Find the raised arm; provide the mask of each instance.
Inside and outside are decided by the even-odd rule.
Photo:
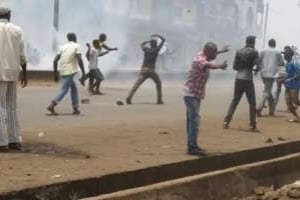
[[[223,63],[219,64],[208,62],[210,63],[205,64],[205,66],[204,67],[212,69],[221,69],[225,70],[227,67],[227,63],[225,60]]]
[[[220,54],[225,53],[229,51],[230,51],[229,45],[225,45],[222,49],[218,50],[217,54]]]
[[[110,47],[103,43],[103,48],[109,51],[116,51],[119,49],[116,47],[114,48]]]
[[[159,51],[161,49],[164,44],[166,40],[164,37],[158,34],[154,34],[150,37],[156,37],[160,38],[161,41],[157,48]]]
[[[109,51],[102,52],[98,54],[98,58],[99,57],[103,56],[109,53],[111,51],[107,50]]]
[[[141,48],[145,48],[148,43],[150,43],[150,41],[145,41],[140,44]]]
[[[150,41],[145,41],[140,44],[140,45],[143,51],[147,51],[148,47],[146,45],[150,43]]]

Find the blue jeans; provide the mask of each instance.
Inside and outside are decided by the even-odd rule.
[[[78,96],[78,92],[76,84],[74,81],[74,76],[77,74],[72,74],[70,75],[62,76],[62,85],[61,89],[59,93],[53,101],[57,104],[62,100],[67,93],[68,93],[69,89],[71,89],[71,96],[72,104],[73,108],[77,108],[79,107]]]
[[[185,104],[187,109],[186,112],[187,119],[186,122],[187,134],[188,144],[187,142],[188,147],[188,151],[195,150],[193,149],[198,148],[197,139],[198,141],[198,135],[200,123],[200,114],[199,116],[200,106],[201,100],[195,97],[189,96],[185,96],[184,99]]]

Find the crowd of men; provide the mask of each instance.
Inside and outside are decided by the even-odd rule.
[[[292,122],[299,122],[300,118],[297,112],[297,108],[300,104],[299,98],[300,82],[300,63],[294,49],[290,46],[286,46],[283,51],[276,50],[276,43],[274,39],[269,40],[269,48],[259,53],[255,48],[256,36],[248,36],[244,47],[237,51],[234,61],[233,68],[236,72],[234,91],[234,96],[224,119],[223,127],[228,130],[235,111],[244,93],[249,103],[249,130],[258,133],[256,116],[261,117],[268,101],[269,116],[274,116],[283,84],[286,88],[285,97],[288,110],[293,116]],[[0,55],[0,127],[0,151],[15,150],[21,150],[20,129],[16,110],[17,86],[20,69],[22,69],[21,82],[24,88],[27,84],[26,58],[24,51],[24,42],[21,28],[10,22],[11,11],[7,8],[0,7]],[[98,58],[118,49],[109,47],[105,44],[106,34],[100,34],[98,39],[92,40],[92,47],[88,42],[86,56],[88,62],[89,72],[86,74],[80,46],[77,42],[76,33],[67,33],[67,43],[61,47],[53,62],[55,82],[61,80],[62,85],[60,91],[51,101],[47,108],[51,115],[58,115],[55,109],[70,89],[73,112],[74,116],[80,114],[78,92],[75,79],[79,67],[83,75],[78,81],[85,87],[85,81],[89,79],[88,90],[93,94],[102,94],[99,87],[104,78],[98,66]],[[205,97],[206,85],[210,75],[210,70],[221,69],[225,70],[228,66],[226,61],[219,64],[213,62],[219,54],[230,51],[228,45],[219,50],[216,44],[209,41],[193,60],[190,72],[184,87],[184,100],[186,107],[187,153],[193,155],[205,155],[205,150],[198,146],[198,137],[200,126],[200,104]],[[132,99],[136,91],[145,80],[152,79],[156,85],[157,95],[157,104],[163,104],[161,80],[155,70],[157,57],[166,40],[162,35],[152,34],[151,39],[142,43],[141,47],[144,54],[144,60],[137,80],[126,99],[126,104],[132,104]],[[264,90],[261,103],[257,106],[253,75],[257,75],[260,72],[264,86]],[[275,83],[277,87],[275,97],[273,96],[272,89]]]
[[[300,118],[297,112],[297,108],[300,104],[299,98],[300,84],[300,60],[294,48],[290,46],[286,46],[283,51],[276,50],[276,42],[273,38],[269,40],[269,48],[264,50],[260,54],[255,48],[256,36],[248,36],[244,47],[237,51],[234,60],[233,68],[236,72],[234,87],[234,96],[224,119],[223,128],[228,129],[233,117],[235,111],[243,95],[246,95],[249,105],[249,130],[253,132],[260,132],[257,128],[257,116],[261,118],[266,101],[268,101],[269,115],[274,117],[281,90],[281,86],[285,84],[285,98],[288,110],[294,117],[290,122],[300,122]],[[205,44],[204,50],[199,52],[193,62],[191,70],[188,79],[185,84],[184,91],[185,93],[184,98],[187,109],[187,134],[188,138],[187,147],[187,153],[193,155],[205,155],[205,150],[198,146],[199,121],[200,115],[199,116],[200,104],[205,96],[205,89],[207,81],[209,77],[210,69],[227,69],[227,63],[213,64],[212,60],[214,60],[219,53],[227,52],[229,49],[225,47],[219,52],[216,44],[210,42]],[[257,108],[256,99],[255,88],[253,80],[253,75],[257,75],[260,71],[261,77],[264,84],[264,89],[262,101]],[[272,90],[274,82],[277,86],[275,97],[273,97]]]

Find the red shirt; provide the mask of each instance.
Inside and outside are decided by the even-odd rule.
[[[209,68],[205,66],[207,65],[205,64],[209,63],[206,59],[206,57],[203,52],[199,52],[193,61],[191,70],[190,70],[188,78],[185,84],[185,92],[192,95],[196,97],[196,98],[203,99],[205,98],[205,92],[206,84],[209,78],[210,72]]]

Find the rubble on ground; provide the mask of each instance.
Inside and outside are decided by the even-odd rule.
[[[296,199],[300,200],[300,182],[298,181],[293,184],[287,185],[275,191],[273,187],[256,187],[254,190],[252,195],[248,197],[242,198],[234,198],[231,200],[296,200]]]

